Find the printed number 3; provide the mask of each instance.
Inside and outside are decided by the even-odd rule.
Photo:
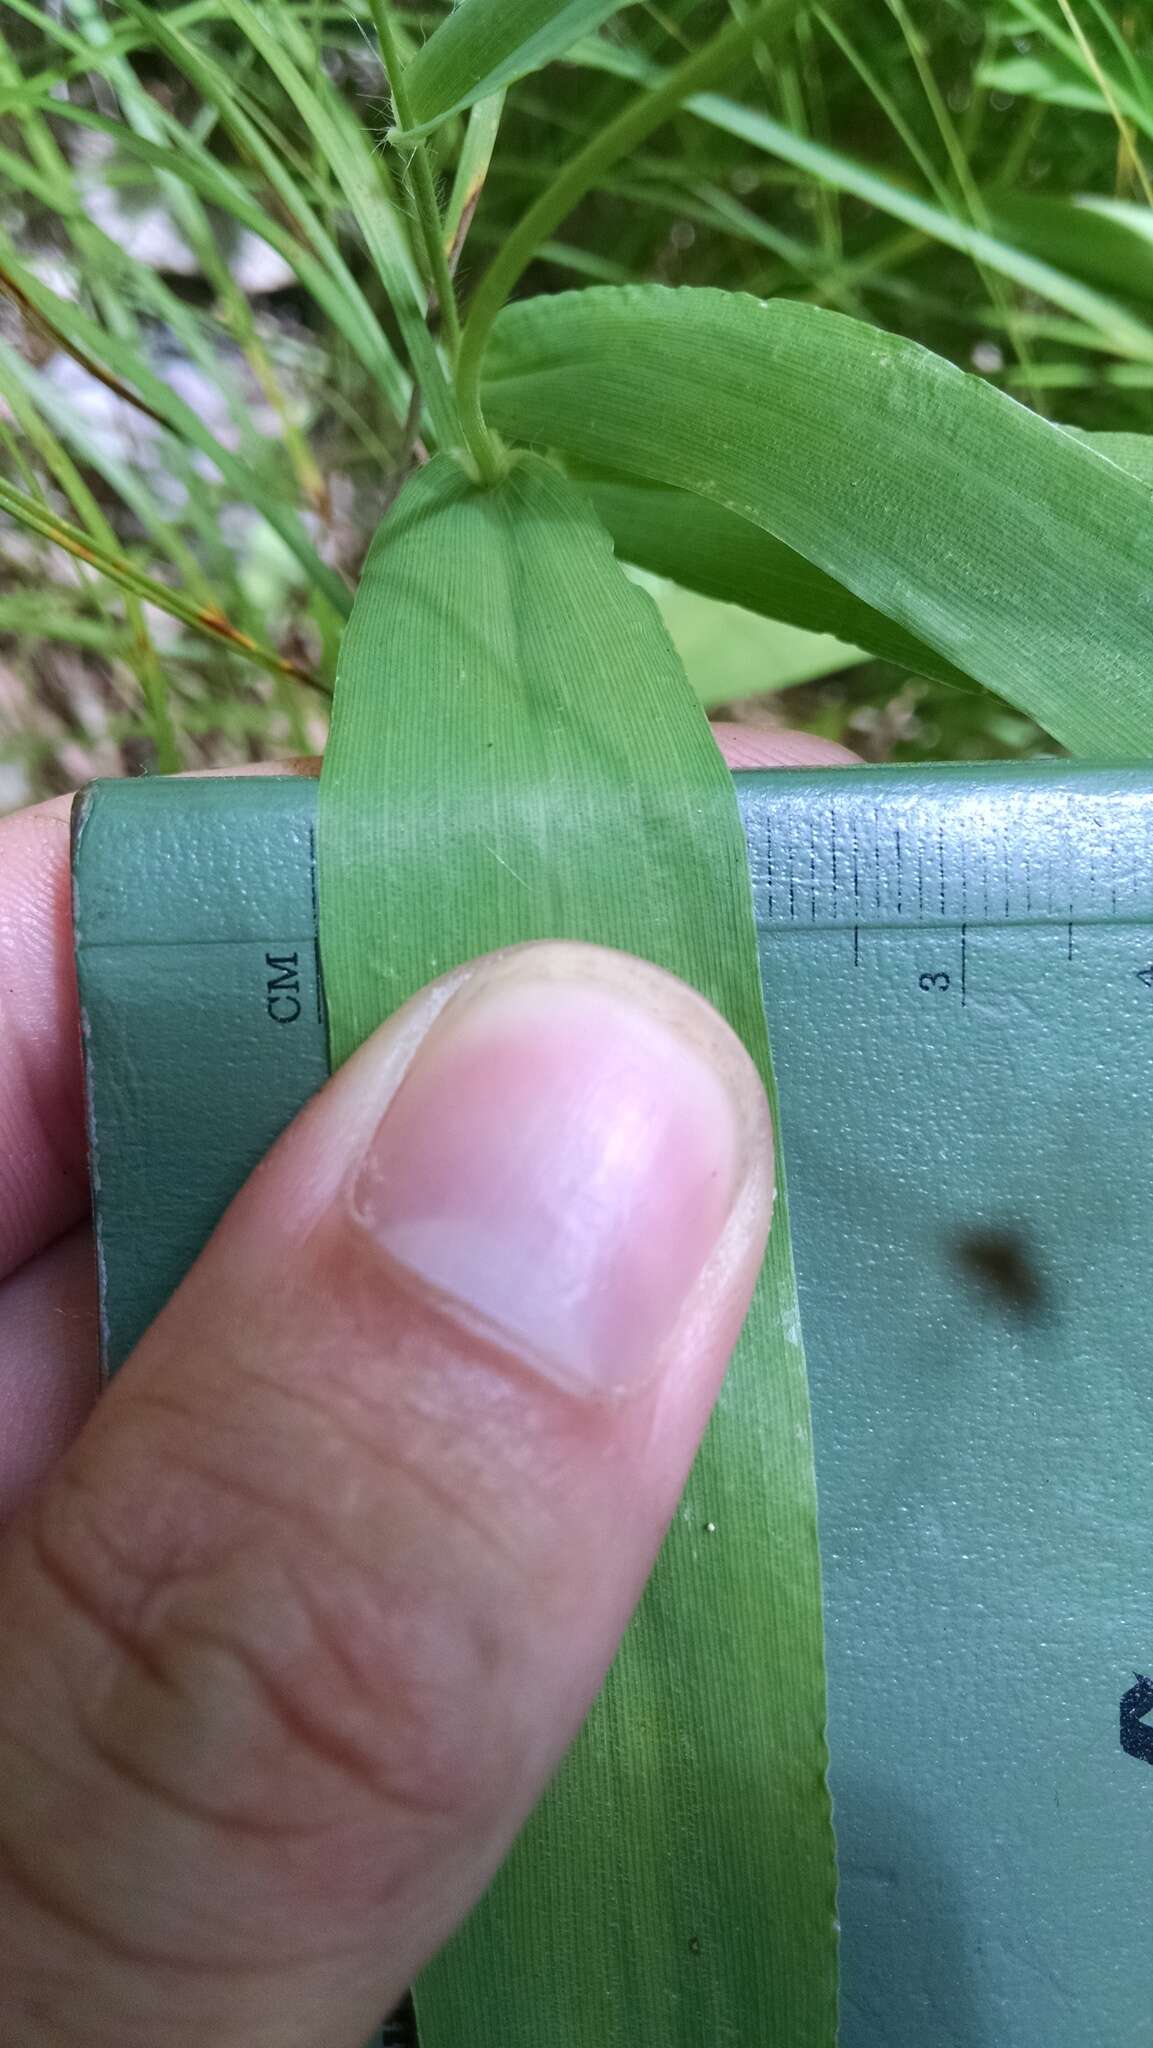
[[[951,980],[948,973],[939,972],[935,973],[922,973],[919,978],[919,986],[921,990],[927,992],[932,991],[943,992],[948,991],[951,985]]]

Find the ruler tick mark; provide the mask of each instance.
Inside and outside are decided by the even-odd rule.
[[[960,930],[960,998],[962,1008],[966,1006],[967,994],[967,925],[962,923]]]
[[[1116,863],[1117,859],[1116,848],[1101,814],[1098,810],[1094,815],[1094,848],[1101,848],[1109,864],[1110,902],[1112,915],[1116,916],[1117,898]]]
[[[854,923],[853,930],[853,952],[854,966],[858,967],[860,963],[860,926]]]

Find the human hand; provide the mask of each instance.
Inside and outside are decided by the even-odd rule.
[[[87,1423],[96,1381],[96,1336],[68,914],[66,803],[0,822],[0,1505],[11,1517],[0,1548],[0,2041],[13,2047],[355,2048],[484,1889],[595,1695],[675,1505],[754,1284],[771,1208],[771,1129],[756,1073],[727,1026],[693,993],[650,966],[590,947],[539,946],[470,964],[416,996],[323,1090],[255,1173],[197,1264]],[[848,758],[798,736],[740,734],[725,743],[734,766]]]

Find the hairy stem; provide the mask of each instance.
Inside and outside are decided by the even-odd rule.
[[[456,384],[463,434],[477,468],[485,482],[497,481],[504,468],[498,448],[485,421],[479,395],[482,360],[496,318],[542,242],[546,240],[606,170],[641,143],[689,97],[720,82],[740,56],[767,33],[790,25],[804,0],[762,0],[742,20],[734,21],[672,71],[660,86],[634,100],[566,164],[521,219],[485,274],[471,303],[458,354]]]
[[[443,241],[440,212],[426,142],[420,140],[408,145],[412,152],[404,174],[413,201],[425,253],[428,276],[439,305],[444,338],[454,364],[460,347],[461,331],[456,296]],[[386,0],[370,0],[372,15],[400,129],[410,126],[410,111],[402,66]]]

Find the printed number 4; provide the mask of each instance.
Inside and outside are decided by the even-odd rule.
[[[927,992],[932,991],[943,992],[948,991],[951,985],[951,979],[949,974],[944,972],[931,973],[927,972],[921,974],[919,978],[919,986],[921,990]]]
[[[1144,969],[1137,971],[1137,978],[1143,982],[1147,987],[1153,988],[1153,964]]]

